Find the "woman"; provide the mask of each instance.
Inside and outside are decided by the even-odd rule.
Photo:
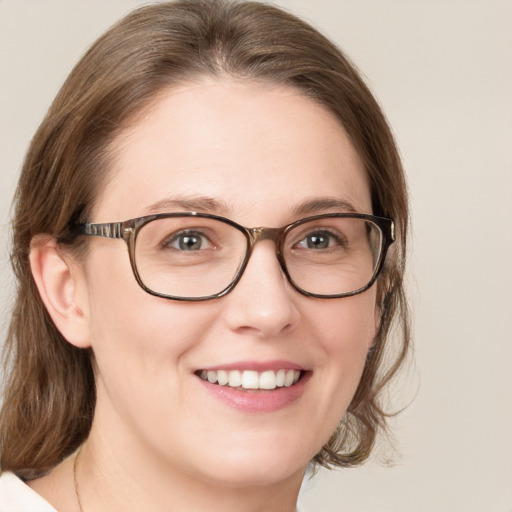
[[[408,344],[408,324],[402,284],[408,214],[405,182],[394,141],[380,109],[353,67],[330,42],[302,21],[275,8],[255,3],[193,1],[149,5],[132,13],[101,37],[72,71],[31,143],[16,193],[13,260],[19,290],[6,345],[10,371],[1,418],[1,486],[10,506],[31,502],[41,510],[92,511],[121,510],[293,510],[307,465],[350,466],[364,462],[387,419],[378,395],[402,363]],[[401,347],[393,362],[385,366],[389,331],[395,321],[402,330]]]

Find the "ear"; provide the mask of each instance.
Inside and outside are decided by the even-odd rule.
[[[83,272],[76,260],[61,247],[57,243],[55,239],[42,235],[38,235],[31,240],[30,261],[32,274],[42,300],[56,327],[68,342],[80,348],[86,348],[90,346],[89,326],[85,308],[86,304],[85,286],[80,284],[84,280]]]

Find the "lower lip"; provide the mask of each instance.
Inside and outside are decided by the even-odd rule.
[[[203,387],[217,399],[231,407],[246,412],[275,412],[285,408],[298,400],[304,391],[312,372],[306,372],[297,383],[289,387],[283,387],[272,390],[242,390],[235,388],[210,383],[197,377]]]

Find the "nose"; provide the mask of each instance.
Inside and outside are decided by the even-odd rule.
[[[230,330],[241,333],[253,335],[263,338],[270,338],[290,332],[296,327],[300,316],[296,303],[299,295],[288,282],[276,256],[275,244],[269,240],[264,240],[255,245],[247,266],[241,279],[231,293],[226,296],[225,320]]]

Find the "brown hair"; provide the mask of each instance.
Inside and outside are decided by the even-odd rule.
[[[348,466],[361,463],[369,456],[379,430],[385,429],[387,416],[381,404],[380,393],[404,360],[409,344],[409,325],[403,283],[408,213],[406,184],[394,140],[382,112],[360,76],[341,51],[308,24],[274,7],[254,2],[193,0],[157,4],[135,10],[105,33],[77,64],[58,94],[30,145],[16,192],[13,231],[12,265],[17,279],[17,296],[5,346],[4,361],[8,375],[0,421],[1,470],[10,470],[30,479],[52,468],[72,452],[87,438],[95,407],[95,388],[90,351],[77,349],[65,341],[52,322],[40,298],[32,277],[28,258],[32,238],[41,232],[63,241],[70,223],[87,219],[109,164],[109,146],[131,119],[147,107],[164,88],[206,75],[292,85],[330,110],[343,125],[363,161],[369,177],[374,214],[394,218],[399,238],[378,284],[381,324],[355,395],[338,429],[313,461],[324,466]],[[391,326],[396,325],[401,333],[400,347],[390,364],[387,356]]]

